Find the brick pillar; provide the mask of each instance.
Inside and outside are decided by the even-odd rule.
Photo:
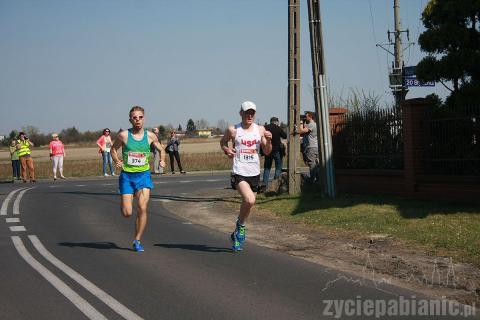
[[[418,98],[414,99],[409,99],[402,103],[401,108],[402,106],[404,137],[404,170],[405,186],[408,193],[412,194],[416,192],[417,179],[423,172],[423,159],[426,145],[426,140],[428,132],[428,123],[425,122],[426,118],[426,112],[429,106],[426,100],[422,98]]]
[[[346,108],[329,108],[329,119],[330,129],[333,136],[340,132],[341,129],[344,122],[344,114],[347,113],[348,109]]]

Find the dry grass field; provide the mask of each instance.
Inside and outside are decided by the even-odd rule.
[[[231,168],[231,162],[220,150],[218,137],[211,139],[197,139],[183,140],[180,146],[181,161],[183,166],[186,171],[214,170],[222,170]],[[102,172],[102,160],[97,148],[93,145],[80,147],[67,145],[66,150],[67,155],[64,160],[64,172],[66,176],[71,177],[96,176],[100,176]],[[37,178],[47,178],[52,177],[52,171],[48,148],[33,148],[32,153],[35,162]],[[5,148],[0,151],[0,180],[11,179],[11,165],[9,151]],[[167,155],[166,159],[167,171],[170,171],[170,163]]]

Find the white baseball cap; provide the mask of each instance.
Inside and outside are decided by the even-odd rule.
[[[256,106],[253,102],[249,101],[246,101],[241,104],[241,111],[246,111],[251,109],[252,110],[256,111]]]

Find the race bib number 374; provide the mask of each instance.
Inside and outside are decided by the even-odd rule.
[[[143,153],[129,152],[128,155],[127,163],[130,165],[135,166],[142,166],[146,164],[146,155]]]

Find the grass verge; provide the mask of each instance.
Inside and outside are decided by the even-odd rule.
[[[259,208],[268,210],[289,220],[303,223],[330,231],[340,231],[349,233],[353,236],[358,236],[376,234],[385,234],[403,240],[412,245],[416,244],[436,255],[453,257],[459,260],[473,263],[480,267],[480,210],[478,206],[462,204],[428,201],[413,200],[387,196],[340,195],[335,199],[321,198],[317,193],[307,192],[299,196],[277,196],[271,197],[259,196],[257,203]]]

